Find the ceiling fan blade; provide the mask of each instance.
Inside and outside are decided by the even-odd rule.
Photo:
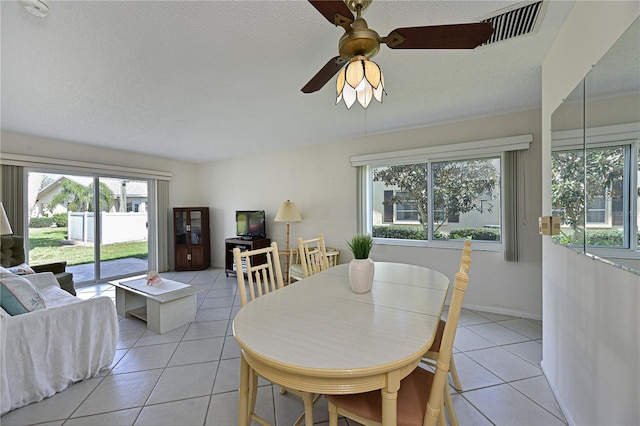
[[[490,37],[494,30],[492,24],[488,22],[482,22],[480,23],[472,23],[416,27],[399,28],[394,30],[386,37],[381,40],[389,47],[393,49],[472,49],[483,43]]]
[[[354,19],[353,14],[349,8],[344,2],[343,0],[308,0],[328,21],[337,26],[341,26],[347,30]]]
[[[337,56],[329,60],[321,70],[300,90],[304,93],[312,93],[321,89],[344,65],[347,61],[339,56]]]

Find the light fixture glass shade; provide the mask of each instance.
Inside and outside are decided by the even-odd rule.
[[[1,201],[0,203],[0,235],[6,235],[13,234],[13,232],[9,222],[3,205]]]
[[[354,104],[356,100],[366,109],[374,97],[381,104],[383,96],[386,92],[384,90],[384,79],[383,74],[379,67],[375,62],[371,61],[365,56],[355,56],[350,61],[340,72],[336,80],[337,99],[336,105],[343,99],[348,109]]]
[[[303,221],[295,203],[289,200],[282,203],[274,219],[274,222],[285,222],[289,223],[292,222],[298,222]]]

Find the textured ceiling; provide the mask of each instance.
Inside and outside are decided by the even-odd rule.
[[[4,130],[184,160],[197,163],[257,153],[344,140],[368,134],[541,107],[541,63],[575,1],[545,1],[537,32],[473,50],[392,50],[383,45],[375,60],[384,72],[387,94],[382,105],[375,102],[365,111],[357,104],[350,109],[335,103],[335,78],[317,93],[304,94],[299,90],[329,59],[337,55],[337,43],[344,30],[329,23],[306,1],[47,1],[52,11],[45,19],[28,14],[18,1],[1,1],[1,123]],[[508,1],[376,1],[362,14],[370,26],[383,36],[398,27],[474,22],[515,3]]]

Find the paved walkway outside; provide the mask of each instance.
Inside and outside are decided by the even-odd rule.
[[[102,280],[107,279],[110,277],[120,276],[132,273],[146,273],[148,270],[148,261],[145,259],[131,258],[120,259],[100,262],[100,275]],[[67,266],[66,270],[74,275],[73,277],[76,288],[80,287],[87,284],[93,284],[95,277],[94,271],[95,263]]]

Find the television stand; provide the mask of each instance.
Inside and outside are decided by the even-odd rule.
[[[245,239],[248,237],[234,237],[225,239],[225,273],[227,277],[231,274],[236,274],[235,264],[233,254],[233,249],[237,247],[242,251],[252,250],[267,247],[271,244],[271,240],[267,238],[263,239]]]

